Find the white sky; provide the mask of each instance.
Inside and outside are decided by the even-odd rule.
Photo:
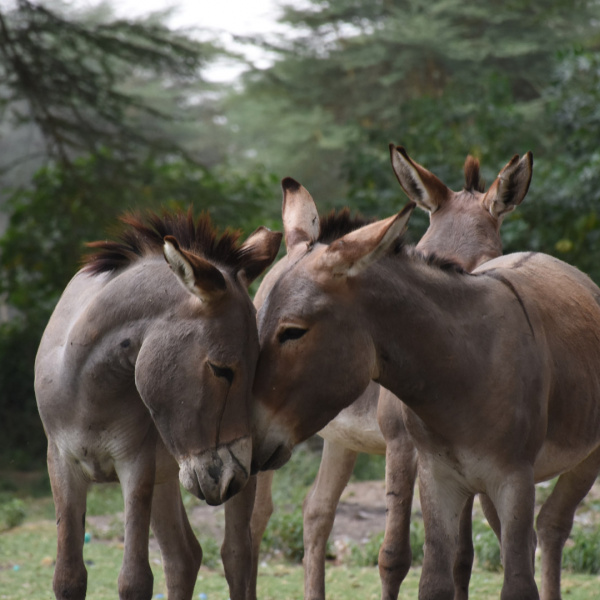
[[[282,31],[282,27],[276,22],[280,11],[277,0],[114,0],[112,4],[118,15],[135,17],[171,7],[176,8],[169,22],[170,26],[187,28],[192,27],[211,28],[219,31],[219,36],[227,46],[243,51],[248,58],[256,62],[266,64],[267,60],[257,49],[235,46],[232,40],[232,35],[245,35],[259,33],[266,34]],[[210,79],[221,80],[231,80],[239,73],[240,69],[225,65],[216,65],[208,71],[207,75]]]

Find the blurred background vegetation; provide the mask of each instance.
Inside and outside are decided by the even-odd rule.
[[[322,210],[348,205],[368,215],[386,216],[399,210],[406,201],[389,167],[388,142],[405,145],[410,155],[455,189],[462,187],[462,166],[468,153],[478,156],[488,185],[514,153],[534,152],[534,179],[527,199],[502,228],[505,251],[530,249],[548,252],[576,265],[600,283],[600,4],[591,0],[525,0],[477,2],[470,0],[280,0],[286,35],[253,36],[236,41],[260,47],[271,66],[257,68],[205,31],[183,32],[169,28],[165,13],[134,20],[118,19],[108,2],[83,10],[70,3],[17,1],[0,6],[0,441],[0,467],[33,468],[43,463],[46,446],[33,395],[33,362],[41,334],[60,293],[78,267],[85,242],[102,238],[123,210],[194,205],[196,211],[209,210],[217,224],[250,231],[263,224],[280,230],[280,178],[290,175],[301,181],[311,192]],[[206,76],[208,67],[223,59],[243,63],[244,73],[233,82],[216,83]],[[426,218],[419,214],[410,228],[414,242],[426,226]]]

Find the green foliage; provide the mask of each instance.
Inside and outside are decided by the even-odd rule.
[[[303,536],[303,524],[302,509],[299,507],[292,510],[285,510],[276,509],[273,514],[266,529],[261,546],[262,551],[280,556],[291,562],[301,562],[304,555]]]
[[[26,506],[24,501],[5,493],[0,493],[0,532],[8,530],[21,524],[25,520],[26,514]]]
[[[501,568],[501,555],[500,548],[497,537],[491,528],[485,523],[481,521],[473,520],[473,532],[475,556],[479,567],[488,571],[499,571]]]
[[[363,453],[360,453],[357,458],[353,473],[353,479],[357,481],[364,481],[381,480],[385,479],[385,457],[381,455],[371,455]]]
[[[371,536],[364,545],[352,544],[349,561],[353,566],[375,566],[378,564],[379,552],[384,540],[384,531]],[[412,566],[421,565],[423,561],[425,537],[424,527],[422,519],[418,518],[412,518],[410,525],[410,543],[412,555]]]
[[[597,525],[588,527],[576,525],[571,532],[570,539],[565,546],[563,553],[563,568],[573,572],[581,573],[596,574],[600,574],[600,526]]]
[[[211,537],[200,538],[200,540],[202,551],[202,566],[209,569],[217,569],[221,566],[222,562],[221,563],[220,547],[216,540]]]

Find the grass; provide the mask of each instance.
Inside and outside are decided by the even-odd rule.
[[[46,600],[52,598],[53,563],[56,552],[56,535],[52,501],[43,477],[30,477],[26,483],[10,481],[0,475],[0,491],[5,501],[9,497],[11,511],[23,511],[21,523],[0,532],[0,600]],[[301,450],[275,481],[276,504],[283,512],[273,521],[271,534],[267,534],[264,558],[259,570],[259,597],[263,600],[299,600],[303,598],[303,572],[300,564],[285,559],[287,553],[273,550],[274,545],[286,546],[295,543],[293,560],[298,561],[298,540],[302,538],[298,522],[301,502],[314,477],[318,464],[313,451]],[[102,515],[103,529],[94,524],[94,518],[88,521],[88,531],[92,537],[84,547],[84,557],[88,570],[88,597],[97,600],[114,600],[118,599],[117,580],[123,554],[121,513],[122,499],[118,486],[93,486],[88,499],[88,516]],[[377,533],[369,543],[354,552],[354,560],[350,557],[328,564],[326,578],[328,600],[380,599],[380,586],[378,570],[373,564],[381,537]],[[495,555],[495,538],[479,520],[474,525],[475,534],[479,536],[479,554],[471,584],[471,597],[483,600],[499,597],[502,581],[502,572]],[[203,544],[206,560],[200,571],[194,594],[194,599],[227,600],[229,596],[215,541],[197,532]],[[563,575],[563,597],[573,600],[597,600],[600,587],[600,576],[565,571]],[[597,532],[590,539],[581,537],[594,525],[586,522],[586,528],[576,525],[573,538],[567,547],[600,552]],[[151,546],[150,561],[154,574],[154,598],[167,597],[159,552]],[[417,598],[420,566],[414,566],[401,588],[401,600]],[[586,501],[585,516],[599,514],[600,502],[597,494]],[[422,521],[414,519],[415,540],[422,540]],[[198,501],[185,494],[185,502],[189,509]],[[487,559],[497,571],[485,570],[482,566]],[[362,469],[373,469],[373,465],[365,464]],[[548,491],[542,488],[541,495],[547,495]],[[375,471],[381,467],[375,464]]]

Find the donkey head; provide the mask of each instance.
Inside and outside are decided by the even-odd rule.
[[[254,384],[254,392],[259,403],[255,405],[255,433],[258,444],[255,455],[255,468],[277,468],[286,462],[294,445],[321,429],[343,408],[360,395],[375,375],[376,359],[373,347],[361,326],[361,316],[353,308],[353,280],[397,243],[415,205],[411,203],[397,216],[365,226],[328,245],[317,242],[319,222],[315,205],[307,190],[288,177],[282,183],[284,190],[283,217],[287,250],[287,266],[273,285],[257,313],[261,351]]]
[[[180,466],[180,479],[183,486],[195,495],[214,505],[223,502],[242,488],[249,474],[252,449],[251,432],[250,393],[259,350],[255,311],[247,292],[248,285],[275,259],[282,235],[262,228],[251,235],[241,247],[234,248],[236,261],[215,262],[192,251],[183,249],[175,236],[167,235],[164,239],[164,255],[172,273],[165,272],[162,285],[170,287],[174,300],[161,321],[148,329],[136,362],[135,376],[136,386],[154,421],[167,447]]]
[[[427,254],[436,254],[459,264],[467,271],[471,271],[484,262],[502,254],[500,226],[504,217],[523,201],[531,182],[533,159],[529,151],[520,159],[516,154],[500,172],[488,191],[483,193],[483,184],[479,177],[479,161],[470,155],[465,162],[465,188],[459,192],[452,191],[433,174],[411,159],[403,147],[390,145],[390,150],[392,165],[397,178],[408,197],[419,206],[430,213],[430,225],[417,247]]]

